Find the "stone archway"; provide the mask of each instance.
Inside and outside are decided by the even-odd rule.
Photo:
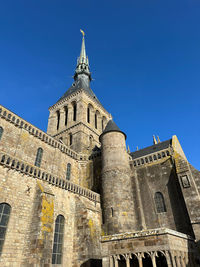
[[[151,256],[147,253],[144,253],[144,258],[143,256],[142,261],[143,267],[153,267]]]
[[[157,254],[155,258],[156,258],[156,266],[159,267],[168,267],[167,261],[165,256],[163,252],[157,252]]]

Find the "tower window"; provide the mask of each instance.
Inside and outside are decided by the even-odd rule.
[[[87,111],[87,122],[90,123],[90,108],[88,106]]]
[[[69,144],[72,145],[73,139],[71,132],[69,135]]]
[[[77,105],[75,102],[73,105],[73,121],[76,121],[77,117]]]
[[[67,126],[68,118],[68,107],[65,107],[65,126]]]
[[[42,159],[43,151],[43,149],[42,148],[38,148],[35,162],[35,166],[40,167]]]
[[[95,127],[97,130],[97,113],[95,113]]]
[[[3,133],[3,129],[4,128],[0,127],[0,140],[1,140]]]
[[[65,220],[64,216],[60,215],[58,215],[55,222],[54,240],[53,245],[52,262],[52,264],[61,264],[62,262],[62,254],[64,231],[64,224]]]
[[[9,219],[10,213],[11,208],[9,204],[5,203],[1,203],[0,206],[0,255],[1,255],[4,242],[5,238],[5,236],[6,232]]]
[[[156,208],[157,213],[161,213],[166,212],[166,208],[164,198],[162,193],[160,192],[156,192],[154,197]]]
[[[57,131],[59,129],[60,119],[60,112],[59,111],[55,112],[57,113]]]
[[[69,163],[68,162],[67,166],[66,179],[69,180],[70,180],[71,172],[71,164]]]

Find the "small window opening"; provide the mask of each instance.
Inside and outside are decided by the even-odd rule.
[[[166,212],[166,208],[164,198],[162,193],[160,192],[156,192],[154,197],[156,208],[157,213],[161,213]]]
[[[90,108],[88,106],[87,111],[87,122],[90,123]]]
[[[59,111],[55,112],[57,113],[57,131],[59,129],[60,119],[60,112]]]
[[[42,148],[38,148],[35,162],[35,166],[40,167],[42,159],[43,151],[43,149]]]
[[[69,144],[72,145],[73,139],[71,132],[69,135]]]
[[[0,127],[0,140],[1,140],[3,133],[3,129],[4,128]]]
[[[71,172],[71,165],[69,162],[67,165],[66,178],[68,180],[70,180]]]
[[[65,107],[65,126],[67,126],[68,120],[68,107]]]

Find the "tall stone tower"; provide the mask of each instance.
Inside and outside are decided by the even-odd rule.
[[[107,234],[112,234],[121,233],[133,230],[135,225],[136,221],[134,213],[134,209],[133,196],[131,184],[131,172],[129,162],[129,156],[126,150],[126,146],[125,142],[126,136],[118,127],[113,120],[110,120],[107,125],[100,137],[100,139],[102,146],[102,173],[103,215],[105,230]]]
[[[80,56],[77,61],[77,64],[74,76],[74,81],[72,85],[58,101],[54,105],[49,108],[50,114],[49,116],[47,133],[64,143],[77,152],[88,153],[96,146],[99,146],[99,137],[111,116],[103,107],[95,95],[90,87],[90,83],[92,79],[90,70],[88,57],[86,56],[85,41],[84,33],[83,35]]]

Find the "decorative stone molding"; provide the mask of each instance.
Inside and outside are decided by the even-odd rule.
[[[19,172],[29,176],[37,179],[42,180],[52,185],[60,188],[74,193],[75,194],[83,196],[94,202],[100,202],[100,195],[88,189],[82,187],[71,182],[65,180],[61,178],[56,177],[52,174],[49,173],[42,169],[27,163],[23,161],[16,158],[12,157],[7,154],[0,152],[0,165],[1,165],[10,169],[13,169]]]
[[[115,241],[120,240],[133,238],[144,237],[152,236],[157,235],[162,235],[167,234],[183,238],[185,239],[194,240],[191,236],[166,228],[158,228],[156,229],[148,230],[144,230],[136,232],[127,232],[122,234],[118,234],[102,236],[101,238],[101,242]]]

